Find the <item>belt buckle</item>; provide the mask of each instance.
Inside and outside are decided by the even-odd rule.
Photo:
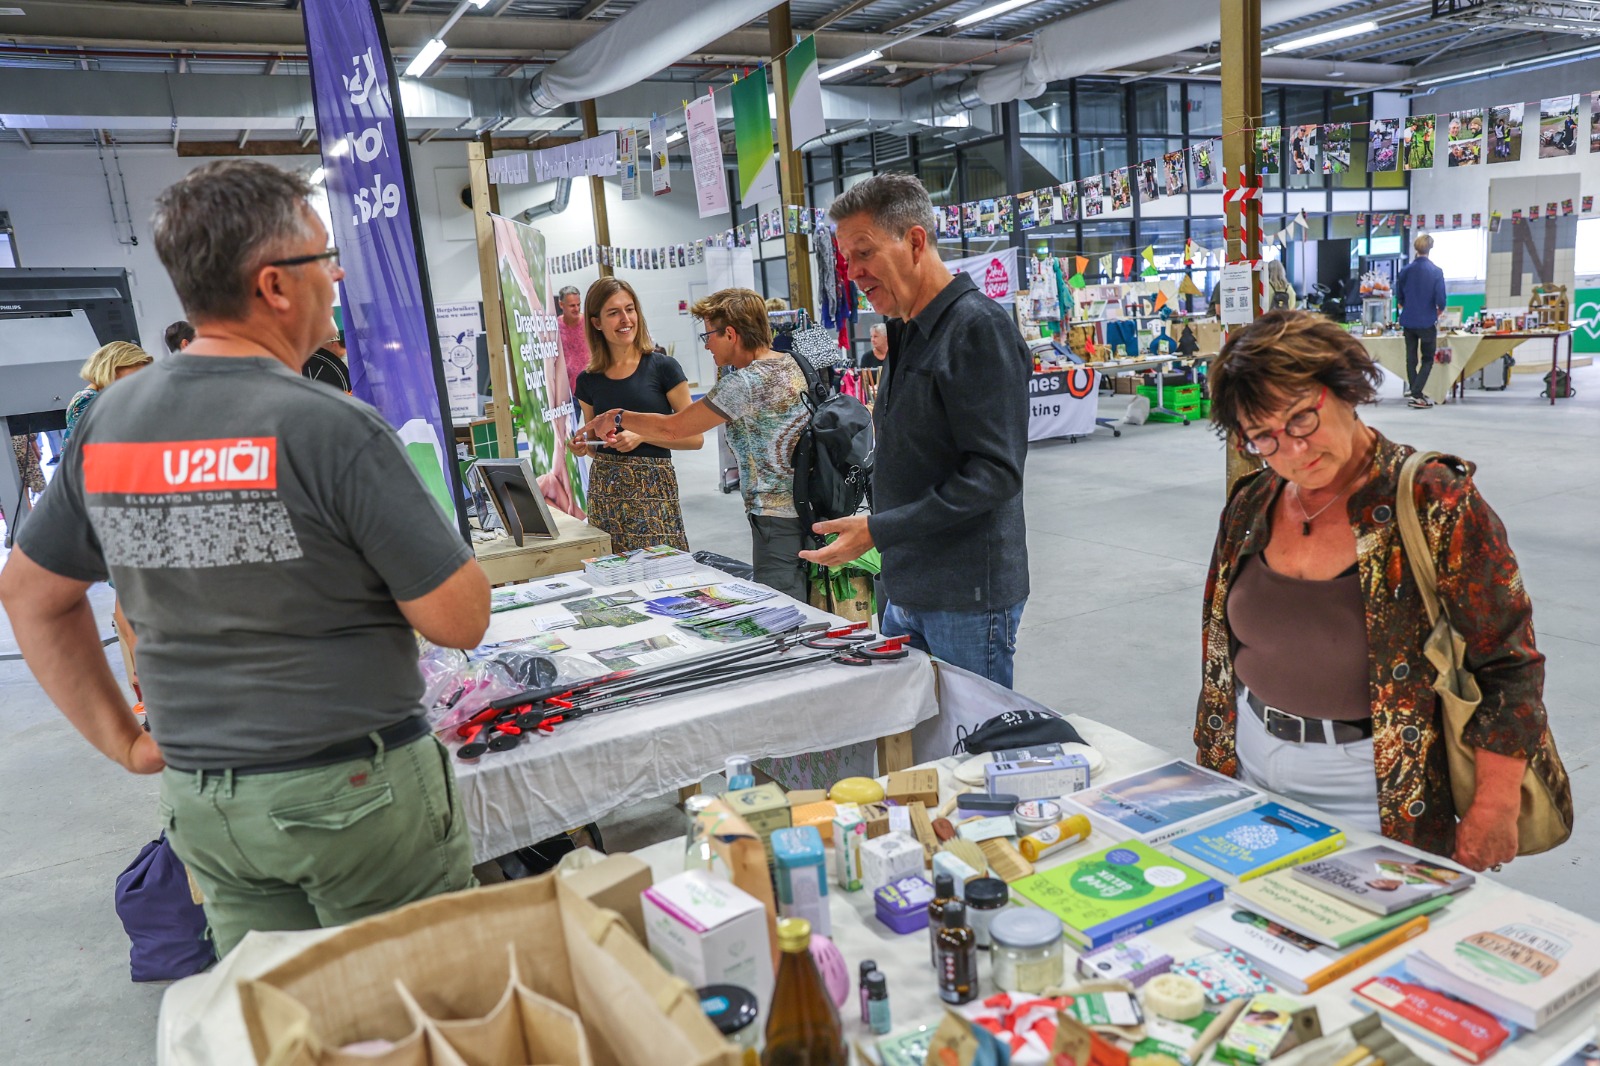
[[[1281,721],[1287,721],[1295,723],[1298,728],[1298,737],[1292,742],[1305,744],[1305,719],[1281,710],[1270,705],[1263,704],[1265,719],[1269,733],[1273,732],[1273,721],[1274,717]],[[1280,735],[1280,739],[1291,739]]]

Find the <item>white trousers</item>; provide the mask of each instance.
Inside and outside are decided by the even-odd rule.
[[[1373,741],[1370,737],[1346,744],[1298,743],[1273,736],[1247,702],[1248,691],[1239,684],[1236,744],[1241,778],[1247,783],[1333,815],[1348,825],[1381,834],[1381,825],[1378,810]]]

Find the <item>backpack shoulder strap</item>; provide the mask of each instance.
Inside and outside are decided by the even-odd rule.
[[[1441,612],[1441,605],[1438,593],[1437,572],[1433,554],[1421,525],[1415,501],[1415,481],[1417,473],[1425,463],[1441,453],[1417,451],[1406,459],[1400,473],[1396,499],[1396,515],[1405,555],[1424,602],[1430,626],[1436,624]]]
[[[800,368],[806,381],[806,390],[808,405],[813,408],[826,398],[826,384],[817,370],[812,366],[807,358],[798,351],[792,350],[788,353]]]

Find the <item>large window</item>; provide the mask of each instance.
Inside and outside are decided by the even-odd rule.
[[[1577,230],[1574,269],[1577,276],[1600,276],[1600,219],[1582,219],[1577,224]]]
[[[1465,229],[1440,231],[1433,234],[1435,245],[1429,257],[1443,272],[1446,280],[1455,281],[1481,280],[1485,279],[1486,259],[1486,229]]]

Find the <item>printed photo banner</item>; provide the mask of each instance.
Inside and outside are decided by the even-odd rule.
[[[690,242],[644,248],[593,245],[548,259],[550,273],[573,273],[599,265],[623,269],[642,270],[674,269],[704,264],[706,248],[722,247],[729,248],[748,247],[762,240],[782,239],[787,234],[808,235],[828,226],[825,210],[788,205],[783,208],[775,208],[739,225]]]

